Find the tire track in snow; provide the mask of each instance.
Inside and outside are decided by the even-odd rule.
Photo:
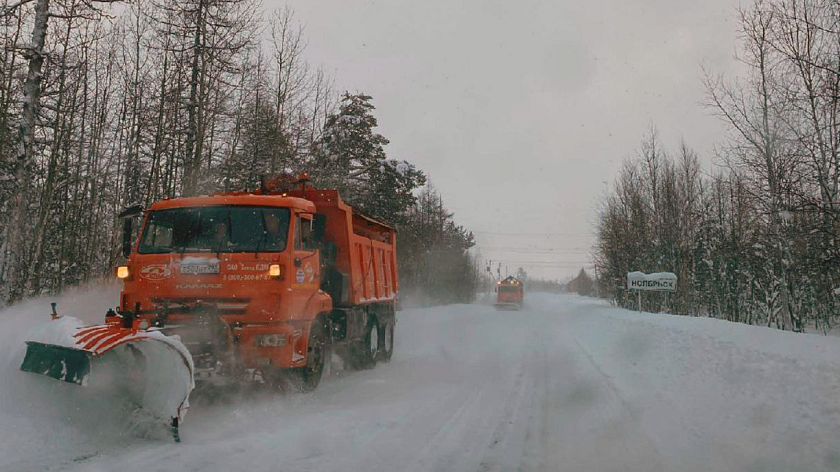
[[[636,407],[627,400],[626,396],[618,387],[614,378],[606,372],[596,360],[591,351],[586,348],[577,336],[573,336],[572,341],[590,369],[600,380],[599,384],[605,386],[609,394],[606,402],[599,405],[599,411],[606,425],[613,425],[616,429],[612,432],[621,431],[627,432],[616,437],[611,436],[613,443],[610,448],[611,452],[621,448],[620,461],[614,462],[615,470],[645,470],[650,472],[659,471],[674,470],[674,467],[665,467],[662,463],[662,455],[655,443],[644,429]],[[631,464],[644,464],[643,469]]]
[[[462,419],[466,416],[467,410],[473,407],[477,404],[476,399],[481,396],[483,389],[474,392],[463,400],[448,419],[441,425],[437,429],[426,441],[416,455],[413,461],[413,465],[408,470],[415,472],[421,472],[429,470],[448,470],[443,466],[440,456],[440,450],[449,447],[452,443],[451,436],[455,435],[458,429],[463,427]],[[433,464],[435,467],[428,467]]]
[[[502,411],[484,455],[477,469],[478,472],[523,470],[524,459],[529,449],[529,442],[533,440],[533,432],[538,421],[538,416],[534,414],[538,391],[542,391],[541,384],[545,383],[546,375],[542,361],[546,343],[545,330],[541,329],[541,324],[532,322],[528,338],[537,342],[530,345],[528,350],[520,357],[516,367],[518,372],[512,385],[513,389],[507,396]]]
[[[489,359],[482,359],[474,365],[465,379],[464,388],[473,392],[457,407],[450,407],[451,416],[435,430],[434,434],[426,440],[411,470],[418,471],[480,470],[514,470],[524,452],[526,430],[518,431],[522,424],[531,424],[531,418],[523,418],[522,412],[532,403],[532,383],[529,379],[534,349],[528,341],[540,333],[538,327],[526,318],[524,322],[517,322],[509,331],[501,347],[507,355]],[[510,322],[511,315],[492,313],[496,318],[495,322]],[[494,467],[501,462],[510,466]]]
[[[510,346],[509,353],[517,353],[512,363],[509,358],[500,358],[496,364],[485,359],[474,367],[475,371],[470,374],[468,388],[474,391],[448,420],[441,426],[425,445],[414,467],[413,471],[442,471],[475,469],[480,465],[490,450],[505,444],[510,424],[515,417],[524,392],[523,379],[524,351],[518,352],[530,332],[521,325],[510,332],[506,344]],[[499,392],[509,392],[500,397]]]

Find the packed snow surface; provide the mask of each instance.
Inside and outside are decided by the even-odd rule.
[[[585,298],[531,293],[522,311],[498,311],[485,305],[463,305],[403,311],[399,314],[393,361],[366,372],[337,370],[313,394],[259,394],[192,408],[189,421],[182,427],[183,444],[127,430],[117,403],[89,397],[81,387],[19,372],[25,332],[49,321],[49,300],[35,300],[0,312],[0,470],[155,471],[159,470],[346,471],[501,471],[524,470],[602,471],[799,471],[840,470],[840,343],[836,337],[791,333],[709,319],[634,313]],[[98,320],[117,297],[113,287],[71,294],[59,300],[59,312],[84,308]]]

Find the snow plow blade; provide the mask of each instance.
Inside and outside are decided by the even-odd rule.
[[[27,347],[26,355],[20,369],[24,371],[45,375],[52,378],[80,385],[84,385],[90,372],[90,363],[89,354],[82,350],[32,341],[26,341]]]
[[[27,349],[20,370],[83,386],[112,393],[136,406],[143,416],[168,423],[176,441],[180,441],[178,429],[189,407],[189,396],[194,387],[192,357],[177,336],[167,336],[155,328],[146,328],[146,322],[134,319],[128,322],[119,317],[110,317],[104,325],[84,326],[82,321],[71,317],[56,317],[30,340],[26,341]]]

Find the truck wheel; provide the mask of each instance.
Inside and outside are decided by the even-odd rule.
[[[356,349],[356,367],[359,369],[371,369],[376,365],[380,339],[379,334],[379,325],[375,318],[370,321],[367,327],[367,332],[361,343],[359,343]]]
[[[327,356],[326,335],[324,327],[322,323],[317,321],[310,327],[310,333],[307,352],[307,364],[305,367],[294,369],[297,379],[298,387],[301,392],[311,392],[317,388],[321,380],[325,365],[325,361]]]
[[[378,355],[378,360],[384,362],[390,361],[393,352],[394,340],[394,322],[387,322],[381,331],[381,345],[382,347]]]

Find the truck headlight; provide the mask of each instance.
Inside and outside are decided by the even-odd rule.
[[[255,336],[255,345],[258,347],[282,347],[286,345],[286,336],[281,334],[266,334],[264,335],[259,335]]]
[[[279,264],[271,264],[269,267],[269,276],[272,278],[277,278],[282,279],[283,277],[283,268],[284,267]]]
[[[128,266],[118,266],[116,272],[116,276],[120,279],[126,279],[128,278],[130,274]]]

